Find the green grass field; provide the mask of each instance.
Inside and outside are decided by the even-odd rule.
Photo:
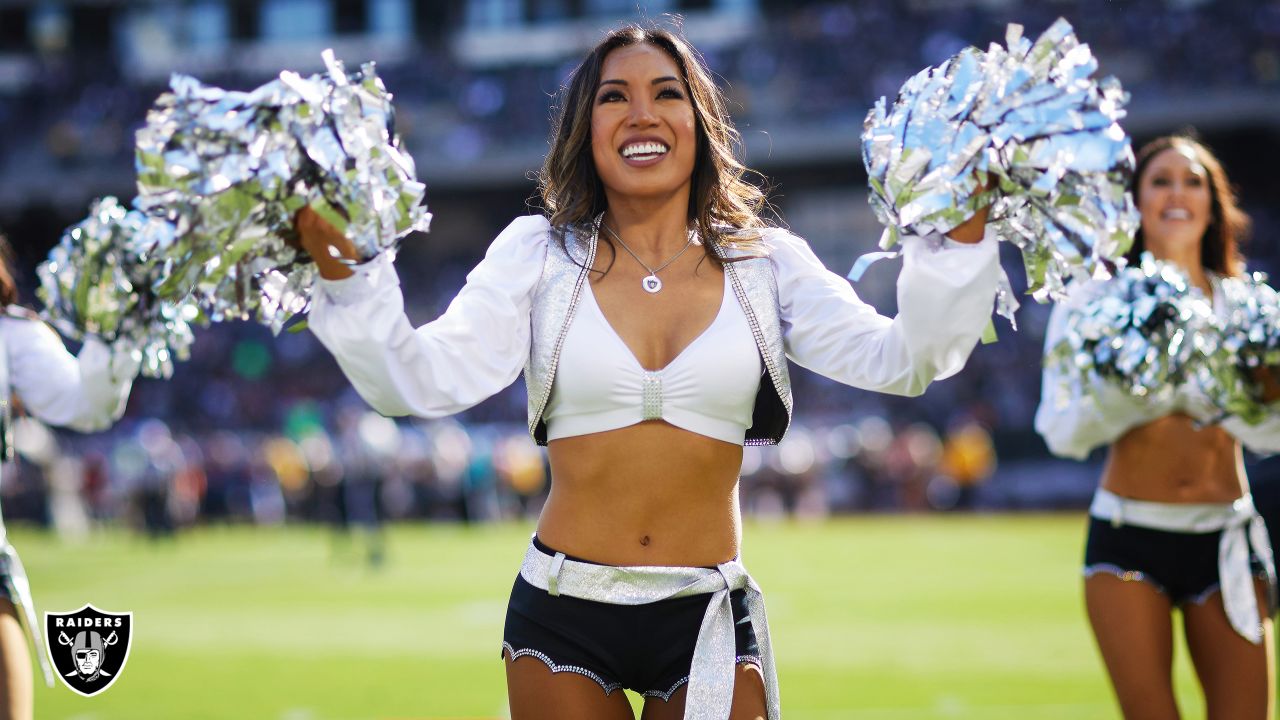
[[[135,637],[127,666],[115,685],[98,697],[83,698],[62,687],[37,689],[37,717],[82,720],[241,718],[320,720],[368,718],[501,718],[507,716],[499,648],[504,608],[531,527],[507,525],[494,527],[408,526],[390,530],[388,563],[378,571],[365,568],[353,550],[335,552],[329,534],[320,528],[201,530],[158,545],[119,532],[104,534],[83,545],[65,545],[48,536],[19,530],[12,533],[29,570],[40,610],[70,611],[88,602],[108,611],[134,611]],[[1078,570],[1084,524],[1082,516],[1011,516],[858,518],[816,523],[750,523],[742,557],[766,592],[786,718],[790,720],[960,718],[1039,720],[1118,717],[1083,617]],[[1180,646],[1176,669],[1185,716],[1203,715],[1185,653]]]

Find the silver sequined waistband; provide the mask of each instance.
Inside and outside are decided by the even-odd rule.
[[[612,566],[569,560],[563,553],[547,554],[530,542],[519,574],[529,583],[553,595],[562,595],[611,604],[637,605],[693,595],[709,594],[709,602],[696,642],[685,704],[684,720],[727,720],[732,706],[736,659],[734,622],[729,596],[732,591],[743,589],[761,657],[769,720],[779,720],[780,712],[777,682],[762,592],[740,561],[734,560],[714,567]]]

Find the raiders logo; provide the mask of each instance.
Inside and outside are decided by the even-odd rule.
[[[117,680],[128,658],[132,629],[132,612],[120,613],[107,613],[87,604],[79,610],[68,613],[45,612],[45,642],[47,651],[60,678],[74,692],[87,697],[102,693]]]

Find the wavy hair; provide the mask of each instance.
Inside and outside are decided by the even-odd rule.
[[[16,284],[11,269],[14,254],[8,240],[4,234],[0,232],[0,310],[17,303],[19,298]]]
[[[594,164],[591,148],[591,124],[593,101],[606,57],[616,49],[647,43],[665,52],[674,61],[687,88],[696,120],[697,145],[687,216],[688,224],[703,238],[710,238],[714,243],[759,251],[759,230],[766,226],[759,213],[768,205],[763,191],[746,180],[747,173],[755,174],[740,161],[741,139],[727,112],[725,99],[697,51],[677,33],[661,27],[629,24],[609,32],[576,67],[562,90],[552,119],[551,147],[538,177],[539,194],[552,226],[561,230],[561,243],[564,228],[587,227],[608,207],[603,185]],[[711,243],[702,243],[708,258],[720,262]]]
[[[1140,183],[1143,175],[1153,158],[1168,149],[1181,148],[1190,149],[1199,163],[1205,168],[1208,177],[1211,200],[1211,219],[1201,240],[1201,263],[1203,267],[1225,276],[1238,276],[1244,273],[1245,259],[1240,249],[1247,239],[1251,225],[1250,218],[1239,206],[1235,190],[1232,186],[1221,163],[1211,150],[1190,133],[1181,133],[1157,138],[1143,146],[1137,154],[1135,170],[1131,181],[1135,204],[1139,201]],[[1134,243],[1126,256],[1130,263],[1136,263],[1146,246],[1141,225],[1135,235]]]

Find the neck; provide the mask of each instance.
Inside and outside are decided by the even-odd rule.
[[[688,241],[688,228],[687,213],[689,194],[686,187],[683,192],[678,192],[659,198],[645,198],[623,197],[607,192],[608,208],[605,213],[603,222],[613,229],[633,251],[647,259],[664,260],[672,254],[679,251]]]

